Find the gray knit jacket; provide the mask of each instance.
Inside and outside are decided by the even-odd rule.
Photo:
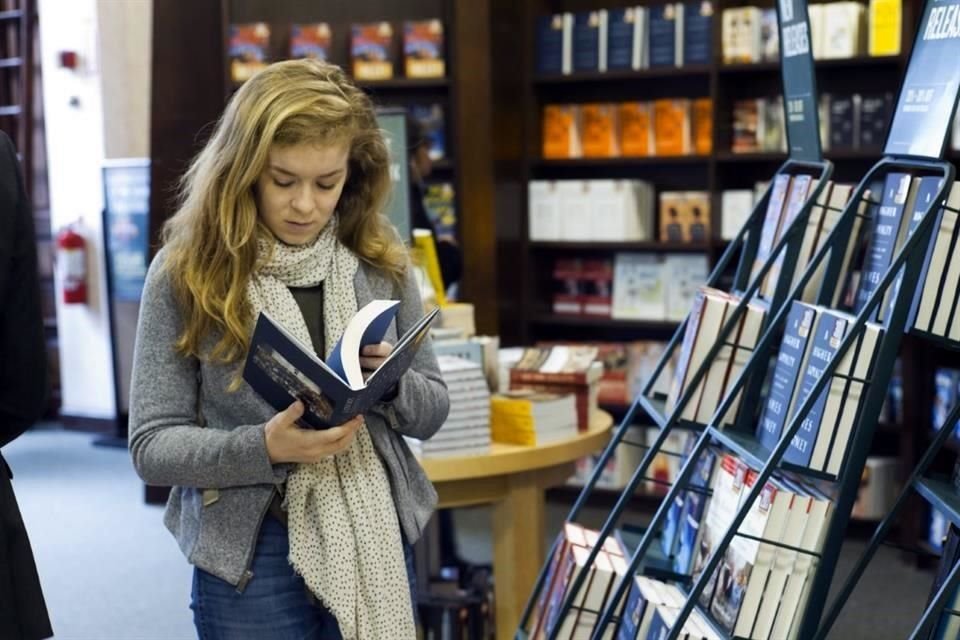
[[[129,445],[135,469],[147,484],[173,486],[163,518],[190,563],[243,589],[252,576],[249,570],[260,525],[277,486],[283,483],[293,464],[270,464],[265,443],[265,423],[277,413],[245,384],[236,392],[226,391],[240,365],[227,366],[183,356],[175,351],[175,343],[184,326],[167,272],[159,267],[164,258],[162,249],[148,271],[141,303],[131,384]],[[437,502],[436,492],[400,434],[422,439],[430,438],[445,421],[449,407],[448,393],[429,342],[421,347],[410,370],[402,376],[395,400],[377,405],[364,419],[388,476],[401,527],[408,543],[418,539]],[[385,339],[392,342],[422,316],[422,302],[411,270],[399,285],[362,261],[355,278],[358,308],[375,299],[401,299],[398,317]],[[206,350],[216,342],[211,335],[201,346]]]

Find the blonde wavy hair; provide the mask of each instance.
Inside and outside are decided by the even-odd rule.
[[[162,239],[166,248],[163,268],[168,269],[178,301],[184,311],[184,330],[175,346],[181,353],[228,363],[242,359],[249,347],[252,320],[246,297],[246,285],[257,268],[257,235],[270,233],[259,219],[253,186],[266,166],[271,145],[330,144],[349,142],[348,175],[337,206],[340,240],[361,259],[399,280],[408,264],[408,252],[382,212],[390,195],[389,154],[369,97],[349,81],[340,67],[313,60],[297,60],[274,63],[245,82],[231,98],[212,135],[180,181],[177,212],[164,224]],[[202,339],[211,333],[221,337],[209,353],[201,353]]]

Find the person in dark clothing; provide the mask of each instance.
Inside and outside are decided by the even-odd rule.
[[[462,253],[454,238],[437,234],[435,226],[429,218],[424,202],[425,190],[424,181],[432,172],[432,162],[429,155],[429,141],[422,125],[415,118],[407,117],[407,122],[410,189],[410,207],[412,228],[428,229],[433,232],[444,287],[448,288],[453,284],[459,282],[462,274]]]
[[[26,431],[41,415],[45,405],[46,385],[45,350],[40,306],[36,249],[32,215],[12,142],[0,131],[0,307],[3,311],[0,315],[0,447],[4,446]],[[35,640],[52,636],[52,630],[28,538],[12,488],[12,472],[0,453],[0,638],[12,640]]]

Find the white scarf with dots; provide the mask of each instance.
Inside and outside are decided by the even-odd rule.
[[[357,431],[355,440],[347,450],[312,464],[298,464],[287,480],[286,496],[291,564],[313,593],[336,617],[344,640],[376,640],[416,638],[415,629],[399,525],[389,481],[365,425]],[[305,345],[312,344],[305,319],[288,287],[311,287],[323,283],[324,328],[327,357],[358,308],[353,280],[359,266],[357,257],[338,240],[336,214],[313,244],[293,247],[271,240],[259,240],[260,256],[270,255],[269,262],[259,266],[246,291],[255,317],[264,308]]]

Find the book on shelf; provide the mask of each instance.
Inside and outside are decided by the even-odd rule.
[[[572,66],[574,73],[606,71],[606,44],[607,12],[603,10],[577,12],[573,14],[572,29]]]
[[[954,250],[958,213],[960,206],[960,182],[955,182],[950,188],[945,207],[938,207],[936,224],[931,234],[930,243],[925,259],[921,280],[921,285],[915,295],[908,320],[908,325],[923,331],[932,332],[935,313],[939,308],[940,313],[949,313],[945,300],[953,295],[947,291],[948,284],[944,281]]]
[[[824,12],[823,59],[835,59],[852,58],[863,54],[866,48],[867,32],[865,21],[866,15],[866,6],[858,2],[848,1],[828,2],[821,7]]]
[[[892,56],[899,55],[901,51],[902,13],[902,0],[870,0],[868,8],[868,42],[867,51],[870,56]]]
[[[557,259],[554,263],[552,278],[553,286],[552,307],[553,313],[567,315],[579,315],[583,312],[581,284],[582,263],[580,259]]]
[[[688,491],[682,491],[677,493],[670,505],[659,535],[660,547],[664,557],[675,559],[682,517],[685,496]],[[698,439],[691,433],[685,435],[683,442],[682,452],[678,461],[678,468],[683,468],[687,463],[697,440]],[[662,451],[667,452],[665,442]]]
[[[640,50],[645,40],[645,23],[644,18],[646,9],[642,7],[625,7],[614,9],[607,9],[606,58],[606,70],[614,71],[635,70],[642,68]]]
[[[732,114],[732,137],[731,152],[736,153],[751,153],[760,150],[760,121],[762,117],[762,99],[748,99],[734,100]]]
[[[257,22],[244,24],[230,24],[229,34],[228,55],[231,81],[235,84],[241,84],[270,63],[270,25],[264,22]]]
[[[412,233],[412,244],[410,252],[414,263],[423,270],[427,277],[431,291],[427,297],[433,300],[441,307],[445,307],[447,303],[434,235],[432,229],[413,228]]]
[[[490,402],[490,421],[491,437],[494,442],[532,446],[538,446],[576,436],[577,432],[576,403],[573,394],[553,394],[524,390],[517,390],[492,396]]]
[[[443,159],[447,156],[446,149],[446,138],[445,115],[443,106],[437,102],[427,104],[413,104],[408,107],[409,115],[421,125],[428,144],[428,155],[433,162]]]
[[[651,638],[650,628],[658,608],[665,606],[671,606],[675,600],[666,594],[666,584],[655,579],[640,575],[634,575],[628,592],[626,605],[616,640],[630,640]]]
[[[544,159],[560,159],[577,158],[582,156],[580,106],[565,104],[544,105],[542,115],[542,155]]]
[[[683,3],[683,34],[682,39],[683,47],[682,64],[687,65],[706,65],[712,61],[713,49],[713,20],[714,10],[712,0],[695,0]]]
[[[724,64],[753,63],[761,60],[762,13],[758,7],[736,7],[724,9],[721,16],[722,58]]]
[[[826,17],[825,4],[814,3],[816,4],[808,4],[808,18],[810,29],[810,50],[814,60],[820,60],[824,58],[824,54],[826,47],[826,40],[825,36],[827,28],[825,23]]]
[[[325,362],[315,355],[312,347],[302,343],[264,311],[258,317],[243,371],[243,378],[264,400],[278,411],[283,411],[297,399],[303,402],[305,411],[299,422],[305,427],[321,429],[340,424],[366,411],[396,384],[402,374],[408,369],[420,347],[428,335],[429,327],[439,313],[439,308],[435,308],[404,332],[385,361],[373,372],[365,375],[360,366],[360,351],[364,346],[380,343],[393,322],[399,306],[399,301],[376,300],[363,307],[351,320]]]
[[[766,62],[779,62],[779,29],[776,9],[772,8],[761,9],[760,20],[760,33],[759,60]]]
[[[810,192],[817,188],[818,182],[806,173],[792,177],[785,205],[771,245],[771,250],[784,239],[807,202]],[[765,276],[759,290],[761,296],[768,299],[772,299],[778,286],[782,268],[786,253],[786,248],[775,257],[772,265]]]
[[[902,465],[900,459],[896,457],[870,456],[867,460],[861,476],[861,480],[856,502],[851,513],[852,518],[863,520],[879,521],[893,508],[899,491],[899,479],[902,475]]]
[[[682,22],[678,26],[679,14],[678,7],[682,7],[682,3],[669,3],[660,5],[649,6],[649,51],[650,67],[670,67],[683,65],[682,58],[678,59],[678,47],[680,56],[682,56],[682,43],[678,43],[682,36]]]
[[[860,106],[861,100],[859,94],[829,94],[829,149],[834,150],[855,148],[860,136],[860,124],[859,119],[861,112]]]
[[[720,239],[725,240],[733,240],[747,222],[754,208],[755,200],[752,190],[748,189],[729,189],[723,191],[721,195],[721,220]]]
[[[792,279],[789,287],[792,292],[806,271],[809,264],[812,259],[819,235],[823,227],[823,223],[827,207],[830,206],[831,198],[836,185],[828,180],[811,210],[803,234]],[[814,302],[813,298],[808,299],[802,295],[800,299],[806,302]],[[819,283],[810,288],[812,292],[819,288]]]
[[[664,271],[662,263],[657,255],[646,253],[627,253],[619,252],[615,255],[612,318],[619,319],[654,320],[659,321],[666,317],[666,294],[667,282],[663,279]]]
[[[569,74],[572,69],[572,24],[573,16],[569,13],[559,13],[538,16],[536,27],[536,56],[537,64],[536,68],[539,75],[550,75]]]
[[[332,32],[329,24],[325,22],[318,23],[291,24],[290,55],[292,59],[311,58],[323,61],[329,61],[332,43]]]
[[[581,137],[582,155],[586,158],[609,157],[616,157],[620,156],[619,141],[616,118],[618,112],[616,105],[609,103],[590,103],[581,105]]]
[[[754,261],[751,267],[750,282],[754,281],[759,275],[762,269],[769,260],[773,250],[789,192],[791,177],[785,174],[779,174],[775,178],[770,190]]]
[[[853,190],[851,185],[834,184],[830,193],[829,205],[824,211],[815,245],[807,262],[822,249],[838,224],[852,194]],[[858,247],[863,220],[869,205],[870,191],[864,193],[864,199],[857,206],[857,214],[853,218],[840,269],[840,283],[829,283],[834,289],[831,305],[836,307],[843,291],[842,284]],[[807,302],[814,302],[822,285],[828,263],[825,258],[818,266],[805,288],[801,299]]]
[[[938,564],[937,573],[927,600],[927,605],[931,603],[946,581],[952,569],[960,560],[960,530],[953,523],[946,523],[947,531],[940,560]],[[945,640],[960,637],[960,617],[944,612],[934,623],[929,636],[929,640]],[[944,608],[950,610],[957,610],[960,605],[960,590],[955,589],[953,593],[948,596]]]
[[[713,145],[713,104],[711,98],[698,98],[693,100],[691,110],[692,137],[693,139],[693,153],[700,155],[710,155]]]
[[[859,106],[859,135],[857,146],[862,149],[880,149],[883,145],[893,112],[893,94],[888,93],[866,94],[861,95]]]
[[[435,182],[426,185],[423,201],[428,216],[436,231],[437,239],[455,239],[457,235],[457,221],[455,192],[452,182]]]
[[[915,194],[912,198],[912,212],[906,208],[904,212],[905,222],[901,227],[901,233],[898,237],[898,250],[914,231],[928,210],[936,221],[938,214],[938,208],[934,202],[943,183],[942,179],[934,176],[919,178],[915,190]],[[920,281],[922,283],[931,260],[937,234],[937,225],[934,224],[927,250],[924,257],[924,265],[921,270]],[[906,323],[908,329],[913,327],[919,298],[919,291],[910,302],[910,309]],[[891,289],[893,298],[888,312],[892,312],[893,305],[899,293],[903,275],[903,269],[898,274],[897,279]]]
[[[707,448],[696,462],[695,470],[690,482],[691,487],[701,491],[693,490],[684,492],[678,520],[677,540],[675,546],[671,545],[675,550],[673,569],[680,574],[687,575],[692,571],[694,558],[698,552],[702,537],[701,525],[710,498],[707,491],[713,487],[717,469],[718,454],[713,448]]]
[[[588,430],[591,416],[597,411],[598,382],[603,372],[603,365],[596,360],[597,349],[595,345],[558,345],[547,348],[526,348],[521,358],[509,371],[509,390],[514,391],[522,390],[543,392],[553,394],[571,394],[575,395],[576,423],[580,431]]]
[[[582,291],[582,314],[590,316],[607,318],[611,317],[613,300],[613,265],[611,260],[606,259],[594,260],[583,260],[581,273]]]
[[[654,143],[653,108],[651,102],[641,101],[631,101],[618,104],[619,145],[622,156],[647,156],[654,155]]]
[[[647,479],[643,484],[644,491],[650,495],[665,495],[669,490],[670,486],[678,476],[680,469],[680,460],[677,454],[684,450],[690,434],[676,429],[670,433],[665,440],[662,448],[655,456],[651,462],[647,472]],[[644,441],[648,446],[653,444],[659,434],[657,427],[643,427]]]
[[[393,28],[391,23],[383,21],[373,23],[353,24],[351,28],[351,56],[353,76],[356,80],[365,81],[376,81],[394,78],[393,45]]]
[[[443,78],[445,74],[444,41],[444,30],[442,21],[438,19],[416,21],[405,21],[403,46],[405,69],[405,75],[409,78]]]
[[[704,244],[711,238],[710,227],[710,199],[708,191],[688,191],[682,192],[662,191],[659,196],[659,217],[660,221],[659,238],[662,242],[681,244]]]
[[[709,271],[707,257],[702,255],[668,254],[663,258],[664,281],[670,283],[666,290],[665,306],[666,310],[666,321],[681,321],[687,316],[699,288],[708,279]]]
[[[535,241],[645,241],[652,240],[654,215],[653,202],[654,186],[648,182],[633,180],[564,180],[560,181],[532,181],[528,183],[529,238]]]
[[[692,102],[688,99],[679,99],[656,99],[653,104],[654,140],[655,155],[672,156],[689,154],[692,149],[690,107]]]
[[[723,399],[727,397],[744,369],[759,341],[762,329],[765,323],[767,312],[767,307],[752,299],[744,310],[737,337],[733,350],[730,365],[727,371],[721,392],[714,408],[711,412],[711,417]],[[721,425],[734,425],[738,418],[743,396],[742,389],[733,400],[727,412],[720,420]],[[734,307],[738,301],[733,298],[728,303]]]

